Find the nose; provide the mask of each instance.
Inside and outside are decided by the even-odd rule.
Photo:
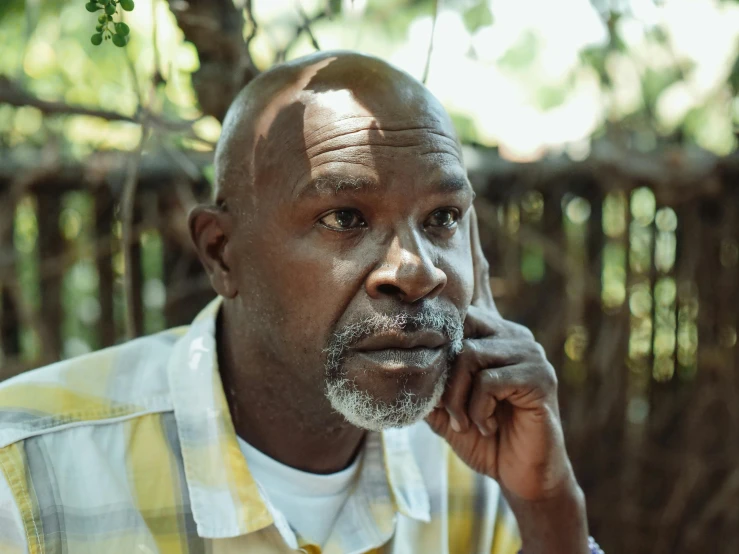
[[[397,234],[392,240],[384,258],[370,274],[366,281],[366,291],[372,299],[379,299],[383,297],[392,296],[404,302],[413,303],[422,299],[432,299],[439,295],[446,285],[447,277],[444,271],[437,267],[424,249],[417,237],[411,236],[403,243]]]

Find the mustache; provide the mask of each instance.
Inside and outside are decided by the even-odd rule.
[[[330,338],[326,347],[323,351],[327,357],[327,368],[331,374],[339,367],[348,350],[362,340],[370,336],[391,331],[398,332],[435,331],[444,335],[450,343],[449,357],[453,358],[461,351],[464,328],[463,317],[456,309],[425,306],[413,313],[405,312],[400,312],[392,314],[373,314],[360,317],[335,329]]]

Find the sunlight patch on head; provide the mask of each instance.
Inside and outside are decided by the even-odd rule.
[[[314,94],[312,102],[319,110],[329,110],[334,122],[347,118],[365,118],[371,120],[370,127],[373,132],[377,133],[384,138],[385,134],[375,117],[356,97],[353,91],[348,88],[341,88],[326,90]]]

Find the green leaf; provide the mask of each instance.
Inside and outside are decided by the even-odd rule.
[[[121,22],[115,24],[115,29],[117,34],[124,36],[125,36],[129,35],[130,31],[130,30],[129,26],[125,23]]]
[[[134,1],[132,0],[120,0],[120,4],[122,8],[126,11],[132,11],[134,8]]]
[[[105,12],[110,16],[112,16],[116,11],[116,7],[110,4],[109,4],[105,6]]]
[[[100,14],[98,17],[98,22],[101,24],[103,24],[107,22],[107,16],[104,14]]]
[[[545,85],[541,85],[540,87],[535,93],[536,105],[545,111],[552,109],[563,104],[567,98],[567,87],[558,87]]]
[[[524,31],[514,44],[506,51],[499,61],[499,65],[504,68],[514,70],[526,68],[535,60],[538,51],[541,46],[541,42],[539,36],[532,31]]]
[[[22,0],[3,0],[0,4],[0,22],[7,16],[18,14],[23,14],[25,7],[25,2]]]
[[[483,0],[464,12],[463,17],[467,29],[472,33],[481,27],[491,25],[493,22],[493,16],[487,1]]]
[[[96,46],[101,44],[103,40],[103,36],[102,33],[96,33],[91,36],[91,43]]]
[[[85,6],[88,12],[93,12],[97,11],[101,9],[96,2],[88,2]]]

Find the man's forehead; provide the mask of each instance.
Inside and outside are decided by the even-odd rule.
[[[454,128],[445,110],[423,85],[408,75],[377,59],[350,53],[324,53],[318,56],[280,66],[262,75],[240,95],[224,125],[224,134],[216,164],[220,191],[241,189],[238,181],[245,181],[258,188],[275,189],[278,183],[292,182],[312,173],[315,165],[348,156],[351,149],[373,150],[363,154],[370,163],[382,158],[380,146],[399,146],[411,154],[409,146],[432,146],[422,151],[443,150],[461,162],[461,152]],[[387,150],[383,164],[398,165],[391,158],[401,153],[396,147],[391,155]]]
[[[372,131],[382,136],[387,131],[425,129],[446,135],[456,140],[455,131],[446,113],[442,108],[424,98],[410,99],[410,95],[377,97],[349,87],[324,90],[312,90],[306,86],[309,79],[304,75],[292,86],[278,93],[261,113],[255,125],[256,140],[273,136],[281,137],[279,142],[302,139],[307,147],[335,134],[358,132],[363,130]]]

